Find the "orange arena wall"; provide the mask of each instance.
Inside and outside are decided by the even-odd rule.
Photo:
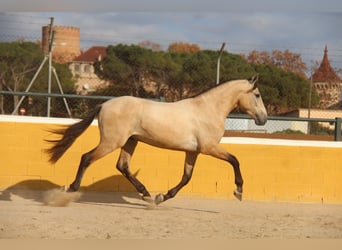
[[[342,143],[338,142],[278,140],[270,139],[236,138],[223,138],[220,144],[239,159],[241,171],[244,178],[244,192],[243,199],[252,200],[342,203]],[[74,180],[81,155],[96,146],[99,140],[98,128],[95,121],[56,164],[50,164],[44,150],[50,146],[45,139],[56,139],[47,131],[63,125],[73,123],[78,120],[9,116],[0,116],[0,190],[15,188],[44,190],[70,184]],[[164,192],[173,187],[180,181],[183,171],[184,153],[152,147],[143,143],[139,143],[132,160],[131,170],[145,185],[152,194]],[[204,155],[200,155],[195,166],[193,177],[188,185],[181,190],[179,195],[200,197],[234,199],[232,192],[235,188],[233,168],[227,163]],[[103,191],[136,192],[131,184],[116,170],[115,165],[120,150],[117,150],[92,164],[87,170],[82,181],[81,190],[88,191]]]

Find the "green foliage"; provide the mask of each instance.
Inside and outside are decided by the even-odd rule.
[[[160,88],[163,84],[171,91],[175,91],[180,99],[195,94],[215,85],[216,81],[217,63],[218,51],[205,50],[194,53],[176,52],[157,52],[134,45],[124,45],[120,44],[115,46],[109,46],[107,49],[107,55],[102,61],[95,64],[96,73],[102,78],[113,83],[105,90],[101,89],[98,93],[105,91],[111,93],[118,89],[121,95],[123,89],[127,95],[141,96],[145,97],[149,94],[142,91],[143,79],[153,80]],[[224,52],[221,60],[220,75],[220,82],[236,79],[250,77],[256,73],[252,66],[239,56]],[[158,91],[158,95],[166,94]],[[126,87],[117,87],[121,85]]]
[[[260,64],[258,65],[254,65],[255,71],[259,73],[259,88],[262,94],[264,102],[268,110],[268,114],[275,114],[292,110],[296,109],[301,107],[304,108],[308,107],[309,101],[310,88],[310,84],[307,79],[305,79],[298,75],[291,72],[285,71],[275,66],[264,64]],[[312,91],[311,95],[312,106],[318,104],[319,99],[317,93],[314,91]]]
[[[172,100],[182,99],[198,93],[215,85],[216,81],[218,51],[202,50],[193,53],[160,51],[156,51],[138,46],[121,44],[107,47],[107,56],[95,63],[95,72],[100,78],[110,82],[109,86],[97,90],[93,95],[110,95],[115,96],[128,95],[152,98],[159,98],[172,93]],[[258,73],[259,77],[258,85],[268,112],[271,115],[277,114],[299,108],[304,108],[308,106],[309,100],[310,86],[307,80],[298,75],[269,64],[250,64],[241,56],[224,51],[221,58],[219,83],[236,79],[248,79]],[[0,85],[3,90],[24,91],[38,68],[44,57],[39,46],[31,42],[13,42],[11,43],[0,43]],[[74,93],[74,81],[67,64],[54,64],[55,68],[65,93]],[[47,62],[30,90],[34,92],[47,92],[47,84],[48,74]],[[64,106],[61,100],[55,99],[53,103],[53,113],[58,114],[65,112],[58,109],[57,105]],[[34,98],[35,107],[46,106],[46,98]],[[144,83],[154,82],[156,90],[151,92],[143,88]],[[86,107],[93,104],[87,102],[83,102],[76,106],[79,114]],[[313,107],[318,103],[319,99],[315,91],[312,91],[311,102]],[[59,90],[54,75],[52,75],[52,91],[58,94]],[[6,105],[12,109],[19,97],[14,97],[11,105]],[[41,115],[45,113],[38,107],[34,112]]]
[[[130,92],[129,95],[139,96],[139,91],[142,85],[143,78],[147,77],[147,73],[153,74],[156,71],[160,70],[158,62],[157,62],[160,58],[152,50],[143,48],[139,46],[133,45],[126,45],[120,44],[116,46],[108,46],[107,51],[107,55],[104,59],[101,64],[99,63],[95,64],[95,69],[97,74],[103,79],[109,80],[113,83],[120,85],[127,85]]]
[[[170,84],[172,88],[177,90],[180,98],[181,99],[187,96],[182,94],[186,91],[190,93],[197,93],[202,91],[202,90],[214,85],[215,81],[215,74],[216,70],[209,55],[203,51],[200,51],[196,53],[184,53],[180,55],[174,54],[173,55],[177,64],[178,64],[176,76]]]
[[[247,63],[240,55],[232,54],[225,52],[224,52],[221,59],[220,74],[220,82],[239,79],[248,79],[255,75],[257,72],[252,66],[252,65]],[[216,63],[217,57],[217,52],[216,55],[213,55],[213,59]],[[215,68],[216,70],[216,66],[215,64]]]
[[[0,43],[0,89],[12,91],[25,91],[36,73],[43,60],[44,56],[40,47],[36,43],[28,42],[9,42],[7,43]],[[67,64],[57,64],[53,63],[53,66],[56,70],[60,82],[65,93],[74,93],[74,80],[72,80],[72,75]],[[21,105],[27,109],[31,115],[46,115],[46,98],[36,97],[31,99],[30,104],[27,97]],[[48,88],[48,61],[45,61],[44,67],[41,70],[33,84],[29,92],[37,92],[46,93]],[[1,112],[11,113],[19,100],[19,96],[13,96],[13,98],[5,97],[6,104],[5,108],[1,102]],[[52,75],[51,80],[52,93],[58,93],[59,89],[54,75]],[[59,100],[52,99],[52,112],[60,112]],[[55,101],[57,105],[53,105]]]
[[[96,63],[96,72],[104,79],[111,81],[112,85],[108,88],[99,92],[104,91],[108,93],[115,92],[120,95],[125,94],[145,97],[159,97],[164,94],[158,91],[157,96],[152,95],[143,91],[143,79],[151,80],[157,83],[158,87],[167,86],[168,90],[176,92],[179,99],[198,93],[215,85],[216,81],[218,51],[206,50],[199,51],[195,53],[173,52],[157,52],[134,45],[121,45],[107,47],[107,56],[103,61]],[[239,55],[232,54],[224,51],[221,58],[220,67],[220,77],[219,82],[223,82],[236,79],[243,79],[250,78],[259,72],[259,87],[269,114],[277,114],[301,107],[307,107],[309,102],[309,90],[310,86],[307,80],[296,74],[281,69],[273,65],[263,64],[254,65],[249,63]],[[318,103],[318,95],[312,90],[312,106]]]
[[[9,42],[7,43],[0,43],[0,57],[1,65],[0,63],[1,73],[0,78],[2,87],[7,90],[20,91],[24,90],[25,86],[23,82],[27,80],[34,75],[34,72],[39,65],[39,61],[42,61],[43,56],[38,45],[34,43],[30,42]]]

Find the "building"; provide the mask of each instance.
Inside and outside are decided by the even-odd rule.
[[[330,108],[340,102],[341,98],[342,85],[342,81],[336,73],[331,66],[328,56],[328,50],[326,45],[324,52],[324,55],[321,63],[319,67],[312,76],[313,87],[318,94],[320,98],[319,108],[324,109]]]
[[[95,74],[94,63],[103,59],[106,55],[106,47],[100,46],[93,46],[73,59],[69,66],[70,70],[77,81],[75,86],[77,94],[87,94],[94,91],[101,86],[106,86],[107,82],[101,79]]]
[[[64,26],[53,26],[54,35],[53,40],[52,57],[55,62],[62,63],[70,62],[74,58],[80,54],[80,29],[76,27]],[[50,34],[50,25],[42,26],[42,48],[45,55],[49,54]]]
[[[316,119],[314,118],[321,119],[331,119],[333,120],[339,117],[342,117],[342,110],[326,109],[312,109],[300,108],[284,114],[284,116],[290,117],[309,118]],[[329,130],[334,130],[335,126],[335,124],[334,123],[324,122],[319,122],[319,124],[323,127],[331,129]],[[305,123],[303,122],[299,122],[303,124]],[[304,130],[300,129],[304,132],[306,132]]]
[[[107,82],[102,80],[95,74],[94,65],[95,62],[101,60],[106,56],[106,47],[102,46],[94,46],[82,53],[80,49],[80,29],[76,27],[66,26],[53,26],[53,30],[54,34],[53,39],[52,58],[55,62],[62,63],[69,63],[69,67],[76,81],[75,88],[77,93],[84,95],[94,91],[101,86],[106,86]],[[51,25],[42,26],[42,49],[45,56],[49,53]]]

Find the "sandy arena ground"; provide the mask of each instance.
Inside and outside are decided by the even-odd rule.
[[[187,239],[196,238],[213,239],[217,238],[228,239],[253,239],[257,238],[280,239],[299,239],[316,238],[323,239],[342,238],[342,204],[312,204],[273,202],[263,202],[214,199],[193,198],[178,196],[152,209],[135,194],[129,193],[83,193],[79,200],[63,207],[43,205],[45,191],[39,191],[17,190],[9,192],[0,192],[0,239],[8,238],[13,239]]]

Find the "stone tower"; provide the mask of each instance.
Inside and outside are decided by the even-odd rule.
[[[80,29],[75,27],[65,26],[53,26],[54,36],[54,40],[52,53],[52,57],[54,61],[61,63],[70,62],[74,58],[80,54]],[[48,54],[49,48],[50,24],[42,27],[42,46],[44,54]]]
[[[328,50],[326,45],[324,52],[324,55],[321,63],[319,67],[315,72],[312,77],[313,87],[319,95],[320,99],[319,107],[325,109],[331,107],[339,102],[341,98],[342,85],[342,81],[332,68],[329,61],[328,54]]]

